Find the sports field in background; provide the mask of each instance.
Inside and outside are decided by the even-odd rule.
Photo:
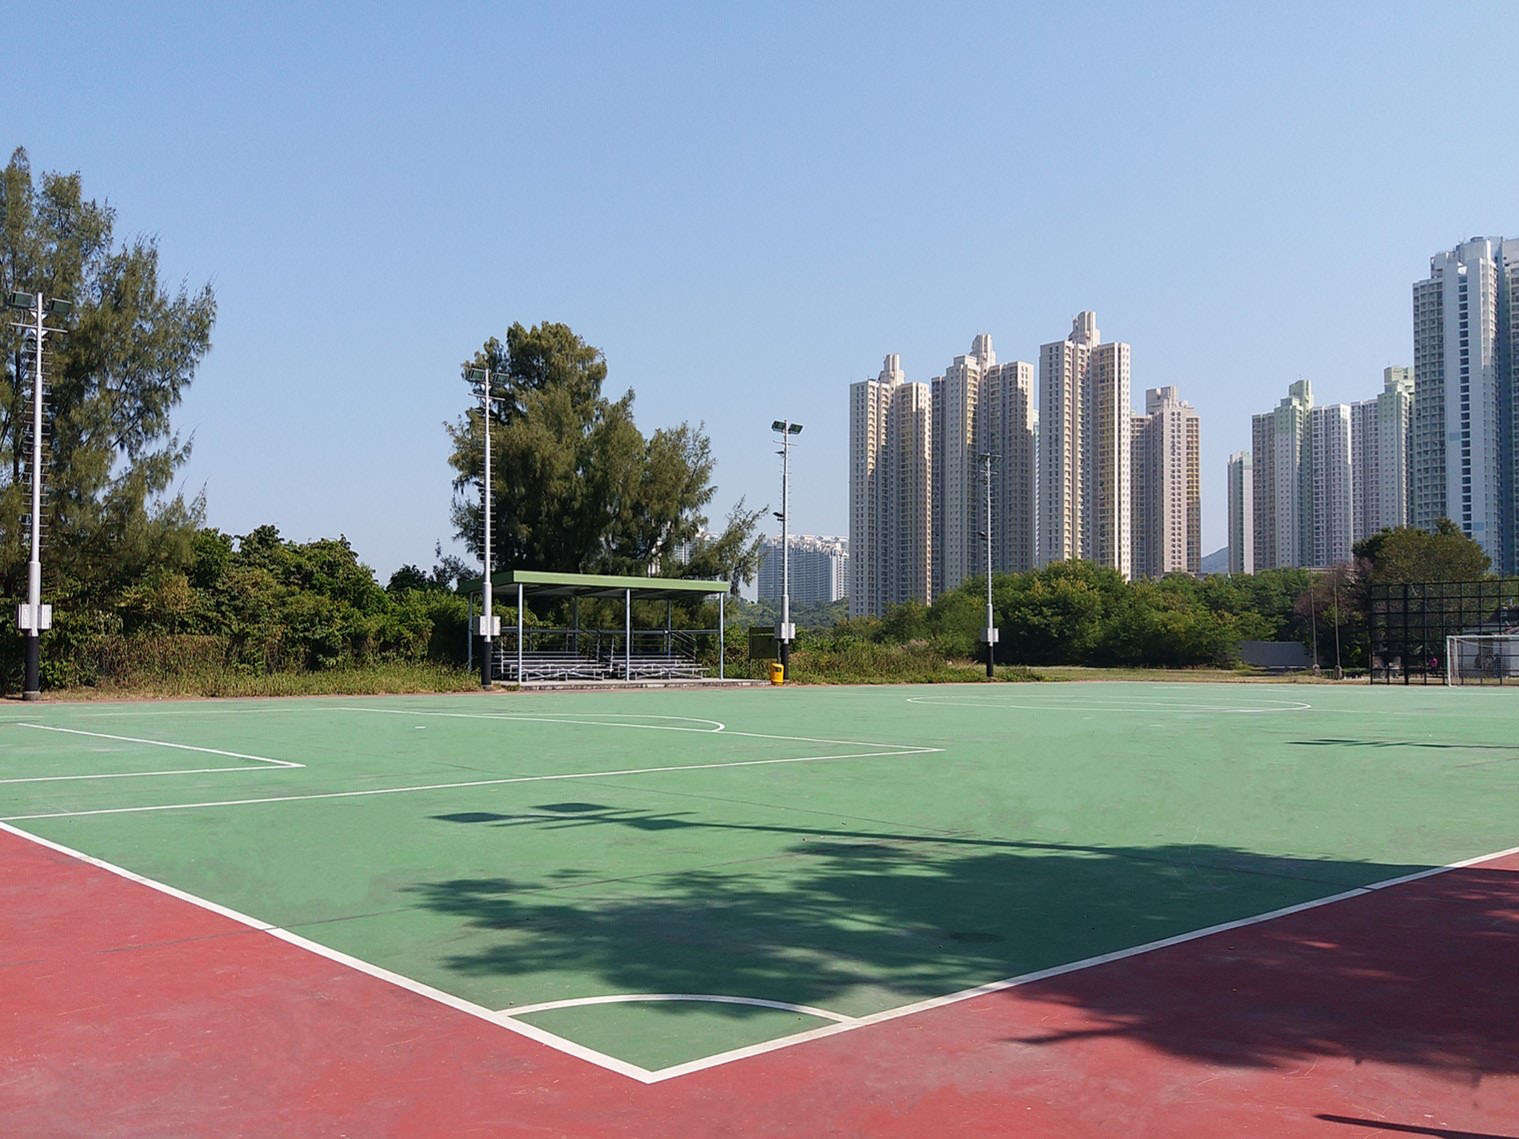
[[[739,689],[0,707],[0,817],[9,829],[90,859],[444,1006],[456,1014],[640,1084],[656,1084],[959,1006],[1033,977],[1052,984],[1101,959],[1243,923],[1301,920],[1305,907],[1403,880],[1519,847],[1519,706],[1509,691],[1312,686],[1095,683],[1009,686]],[[1320,969],[1335,968],[1333,948],[1316,950]],[[1351,969],[1339,984],[1376,983]]]

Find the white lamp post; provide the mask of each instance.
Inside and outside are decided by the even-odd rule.
[[[490,428],[493,374],[489,369],[471,367],[466,369],[465,378],[472,385],[478,387],[482,398],[483,446],[483,480],[482,485],[483,551],[482,613],[477,630],[482,640],[481,684],[485,688],[490,688],[493,681],[492,649],[494,638],[500,634],[500,620],[492,612],[493,589],[492,576],[493,571],[491,521],[491,457]]]
[[[992,594],[992,463],[995,456],[988,452],[981,455],[984,465],[986,489],[986,527],[985,531],[986,551],[986,624],[983,636],[987,648],[986,673],[988,678],[994,677],[994,647],[998,640],[998,630],[995,623]]]
[[[789,677],[789,646],[794,637],[794,629],[789,616],[789,535],[788,526],[789,504],[789,446],[791,438],[803,431],[803,425],[787,420],[775,420],[771,428],[781,436],[782,476],[782,507],[776,514],[781,523],[782,567],[781,609],[780,618],[776,631],[783,679]]]
[[[42,293],[13,292],[5,299],[8,307],[28,311],[31,319],[26,323],[18,322],[14,326],[27,332],[32,338],[34,347],[31,470],[31,537],[28,570],[28,601],[17,609],[17,626],[26,633],[23,700],[40,700],[40,633],[51,625],[51,606],[41,603],[41,561],[40,556],[42,517],[41,496],[43,475],[42,460],[43,414],[43,344],[47,333],[63,330],[44,326],[44,315],[66,316],[72,309],[71,303],[58,298],[46,301]]]

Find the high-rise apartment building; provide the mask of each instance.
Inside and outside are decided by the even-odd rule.
[[[926,604],[932,601],[932,440],[931,395],[927,384],[906,382],[897,354],[887,355],[879,377],[850,385],[850,615],[881,615],[889,605],[915,599]]]
[[[980,334],[974,338],[969,355],[957,356],[942,376],[931,381],[933,427],[932,528],[933,581],[935,594],[952,590],[967,578],[983,571],[984,543],[975,537],[985,524],[978,507],[983,501],[983,471],[977,453],[977,412],[983,374],[997,362],[990,335]]]
[[[992,567],[995,572],[1024,572],[1035,566],[1037,525],[1036,446],[1037,417],[1034,407],[1034,366],[1029,362],[1013,361],[989,367],[982,378],[977,418],[977,453],[992,455]],[[978,554],[977,573],[983,572],[984,549]]]
[[[1304,565],[1323,567],[1350,561],[1353,537],[1354,496],[1352,492],[1351,409],[1346,403],[1311,407],[1309,412],[1312,494],[1311,520],[1312,546],[1303,553]]]
[[[998,365],[990,334],[975,336],[969,354],[956,357],[944,374],[931,382],[933,414],[933,583],[936,596],[986,571],[986,455],[992,455],[992,568],[999,573],[1033,568],[1036,512],[1033,388],[1033,364],[1017,360]]]
[[[1132,513],[1132,567],[1134,576],[1156,578],[1175,572],[1198,574],[1201,569],[1200,511],[1200,419],[1192,405],[1180,400],[1174,386],[1146,390],[1145,414],[1132,416],[1131,489]]]
[[[1040,356],[1039,481],[1040,516],[1038,564],[1081,558],[1116,568],[1127,577],[1132,573],[1130,531],[1131,427],[1129,346],[1121,342],[1102,344],[1094,313],[1086,310],[1076,316],[1067,339],[1042,346]]]
[[[1411,367],[1386,367],[1383,373],[1383,391],[1375,398],[1351,404],[1352,485],[1354,498],[1353,541],[1359,541],[1379,531],[1408,524],[1411,487],[1410,458],[1414,375]]]
[[[1255,570],[1253,512],[1253,465],[1251,451],[1240,451],[1230,455],[1228,459],[1227,489],[1228,505],[1228,572],[1232,574],[1253,574]]]
[[[1515,436],[1519,423],[1519,385],[1515,374],[1519,343],[1519,241],[1497,237],[1476,237],[1431,258],[1429,277],[1413,285],[1414,378],[1411,524],[1430,530],[1441,517],[1448,517],[1487,552],[1497,569],[1509,574],[1516,570],[1519,520],[1516,516],[1519,454]]]
[[[1307,565],[1312,560],[1314,550],[1312,460],[1310,422],[1312,395],[1310,382],[1306,379],[1290,384],[1288,394],[1273,411],[1252,416],[1253,509],[1253,551],[1256,570]]]
[[[780,542],[766,540],[761,546],[757,578],[757,595],[760,600],[780,601],[783,561],[789,561],[791,602],[800,605],[828,605],[848,595],[848,543],[843,537],[800,535],[788,535],[789,559],[782,559]]]

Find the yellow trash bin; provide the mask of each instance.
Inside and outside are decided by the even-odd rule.
[[[769,665],[769,671],[770,683],[773,685],[780,685],[784,683],[784,666],[778,661],[771,661]]]

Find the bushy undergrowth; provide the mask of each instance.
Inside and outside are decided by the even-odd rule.
[[[790,658],[790,679],[800,683],[845,684],[902,683],[957,683],[987,681],[984,663],[947,658],[929,643],[887,644],[843,638],[820,638],[814,643],[802,642]],[[999,666],[996,670],[997,680],[1038,680],[1038,675],[1024,666]]]
[[[131,672],[84,687],[51,691],[49,696],[63,698],[159,697],[163,698],[346,695],[447,692],[478,690],[479,675],[456,666],[426,661],[379,663],[360,667],[350,666],[314,671],[290,671],[266,673],[203,664],[163,673]]]

